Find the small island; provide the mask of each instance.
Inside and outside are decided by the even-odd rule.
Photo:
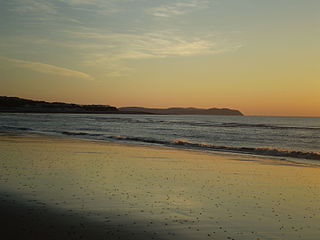
[[[146,114],[169,115],[216,115],[239,116],[244,115],[238,110],[231,109],[225,108],[211,108],[207,109],[193,108],[167,108],[163,109],[157,108],[131,107],[124,107],[118,108],[113,106],[107,105],[84,105],[69,103],[57,102],[53,102],[39,101],[14,97],[0,96],[0,112],[15,113],[82,113],[89,114],[87,113],[96,114]]]

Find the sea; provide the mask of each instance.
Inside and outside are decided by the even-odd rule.
[[[1,135],[14,134],[37,134],[62,137],[86,139],[113,142],[118,142],[142,145],[161,146],[217,152],[225,152],[275,157],[282,159],[302,159],[320,163],[320,117],[276,117],[254,116],[220,116],[186,115],[167,115],[103,114],[60,114],[0,113],[0,131]]]

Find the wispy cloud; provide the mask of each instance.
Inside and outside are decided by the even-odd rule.
[[[93,77],[85,73],[61,67],[43,63],[38,62],[28,61],[17,59],[8,58],[4,57],[0,57],[0,60],[6,61],[19,67],[28,69],[37,72],[39,72],[47,74],[57,75],[61,76],[74,78],[88,80],[93,80]]]
[[[93,12],[91,13],[106,15],[115,13],[119,12],[123,10],[123,7],[120,7],[119,0],[58,0],[61,2],[71,7],[76,10],[80,11]],[[131,1],[129,0],[123,0],[121,1],[125,6],[125,2]]]
[[[120,60],[155,58],[173,57],[180,56],[189,56],[205,54],[213,54],[225,51],[233,50],[240,44],[234,44],[228,43],[218,35],[213,33],[207,34],[199,34],[196,36],[191,36],[176,30],[166,30],[141,33],[125,33],[107,32],[103,33],[92,29],[84,29],[81,31],[71,31],[65,32],[72,36],[78,38],[78,42],[89,42],[92,44],[86,45],[86,48],[102,53],[107,59]],[[84,48],[83,44],[78,45],[74,43],[73,47]]]
[[[13,0],[12,5],[13,3],[13,10],[20,13],[30,13],[35,14],[33,13],[48,14],[54,14],[56,13],[56,9],[53,3],[48,1],[42,0]]]
[[[104,68],[107,76],[125,76],[134,70],[127,66],[130,61],[146,59],[193,56],[200,55],[210,55],[224,52],[233,51],[242,46],[238,43],[227,42],[224,38],[217,34],[198,34],[195,37],[178,30],[163,30],[147,32],[129,32],[123,33],[108,31],[103,32],[99,29],[81,28],[77,30],[64,30],[63,34],[71,41],[55,42],[51,40],[44,41],[44,44],[59,45],[60,47],[73,48],[82,64],[87,66]]]
[[[98,70],[93,72],[100,72],[96,76],[101,76],[104,70],[106,76],[126,76],[134,70],[130,67],[133,62],[143,59],[150,59],[215,54],[228,51],[233,51],[240,47],[239,43],[228,41],[222,36],[217,34],[211,29],[202,30],[187,26],[187,24],[176,23],[176,17],[190,13],[194,11],[210,7],[214,1],[206,0],[164,0],[160,1],[140,0],[38,0],[12,0],[11,8],[23,16],[27,16],[27,21],[19,19],[23,23],[19,37],[15,34],[0,39],[0,48],[5,49],[7,46],[27,52],[24,56],[30,55],[34,60],[42,53],[37,51],[39,45],[44,49],[56,49],[60,52],[68,52],[68,65],[77,64],[75,65]],[[43,63],[29,62],[22,60],[15,60],[17,65],[37,71],[44,71],[48,73],[69,76],[73,75],[83,79],[88,79],[92,78],[87,74]],[[51,52],[52,59],[61,59]],[[132,16],[141,16],[141,18],[131,20]],[[105,14],[118,12],[122,13],[105,16]],[[29,46],[28,51],[20,46]],[[18,52],[17,55],[9,54],[19,59]],[[30,29],[31,35],[24,29]],[[39,24],[41,31],[36,31]]]
[[[21,15],[26,16],[33,19],[37,21],[41,21],[62,22],[73,22],[80,23],[78,19],[73,18],[69,15],[64,14],[66,9],[70,10],[71,9],[77,13],[77,18],[81,20],[81,15],[85,12],[89,14],[97,14],[106,15],[119,12],[123,9],[119,7],[118,1],[112,0],[85,0],[87,1],[79,0],[54,0],[56,1],[48,0],[13,0],[10,4],[10,9],[15,12]]]
[[[180,1],[176,2],[151,8],[146,10],[147,13],[156,17],[161,17],[168,18],[179,15],[183,15],[193,11],[205,8],[208,6],[209,2],[205,0],[187,0],[183,1]]]
[[[61,10],[61,6],[58,5],[56,1],[44,0],[13,0],[10,3],[10,10],[16,13],[21,16],[29,18],[26,22],[33,26],[36,22],[37,25],[43,25],[49,22],[54,23],[61,23],[65,24],[72,23],[79,23],[79,21],[67,15],[63,15]],[[34,21],[30,21],[31,18]]]

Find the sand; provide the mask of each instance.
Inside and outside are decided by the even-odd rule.
[[[0,136],[0,203],[2,234],[11,234],[5,239],[190,239],[287,239],[318,240],[320,235],[320,187],[320,168],[311,164],[300,164],[283,160],[233,154],[211,153],[183,150],[161,147],[152,147],[37,136]]]

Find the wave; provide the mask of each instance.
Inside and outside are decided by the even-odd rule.
[[[251,128],[249,127],[258,128],[276,129],[290,130],[288,129],[297,130],[320,130],[320,128],[316,127],[308,127],[290,126],[283,126],[267,124],[254,124],[236,123],[222,123],[221,125],[222,127],[239,128]]]
[[[320,153],[314,152],[308,152],[302,151],[281,149],[264,147],[240,147],[217,145],[207,143],[203,143],[193,142],[188,140],[182,139],[176,139],[172,141],[168,141],[155,139],[151,138],[135,137],[115,136],[107,137],[114,140],[127,141],[132,141],[153,144],[159,144],[169,146],[180,146],[189,148],[193,149],[197,149],[217,151],[229,152],[249,154],[258,155],[270,156],[281,157],[286,157],[306,159],[313,160],[320,160]]]
[[[236,122],[226,122],[222,123],[210,121],[195,121],[193,118],[193,121],[176,120],[168,119],[150,119],[146,118],[144,119],[138,119],[130,117],[105,117],[99,116],[101,117],[92,117],[91,119],[95,121],[110,122],[135,123],[133,124],[150,124],[173,125],[184,125],[198,127],[206,127],[229,128],[259,128],[279,130],[303,130],[320,131],[319,127],[294,126],[285,126],[269,124],[261,124],[255,123],[255,124]]]
[[[30,131],[34,129],[24,127],[20,127],[6,126],[0,126],[1,131],[2,130],[9,131],[18,131],[16,130],[20,131],[18,130],[23,131]]]
[[[75,132],[65,131],[61,131],[63,132],[59,132],[62,134],[72,136],[90,136],[94,137],[98,136],[102,136],[102,134],[87,133],[85,132]]]
[[[164,140],[160,140],[151,138],[135,137],[118,136],[110,136],[107,138],[115,140],[129,141],[133,141],[146,143],[155,144],[168,145],[171,143],[169,142]]]
[[[297,158],[313,160],[320,160],[320,152],[311,152],[296,150],[290,150],[277,148],[263,147],[239,147],[223,145],[217,145],[204,142],[196,142],[185,139],[179,139],[169,140],[157,139],[149,137],[121,136],[108,136],[103,133],[96,133],[81,131],[57,131],[56,133],[65,135],[70,136],[88,138],[93,139],[91,138],[102,140],[111,140],[133,142],[162,145],[166,146],[177,147],[182,147],[191,149],[195,149],[216,151],[229,152],[268,156]],[[33,129],[24,127],[17,127],[1,125],[0,130],[11,131],[33,131]]]
[[[90,119],[99,122],[108,122],[115,123],[113,122],[122,123],[139,123],[137,124],[144,123],[156,123],[161,122],[156,120],[150,119],[138,119],[127,117],[106,117],[100,116],[102,117],[93,117]]]
[[[193,142],[186,140],[181,139],[177,139],[172,142],[176,145],[188,146],[192,147],[203,148],[211,150],[220,151],[225,151],[241,153],[260,155],[274,156],[281,157],[288,157],[308,159],[315,160],[320,160],[320,153],[312,152],[299,151],[293,150],[281,149],[265,147],[240,147],[226,146],[216,145],[205,143],[199,143]]]

